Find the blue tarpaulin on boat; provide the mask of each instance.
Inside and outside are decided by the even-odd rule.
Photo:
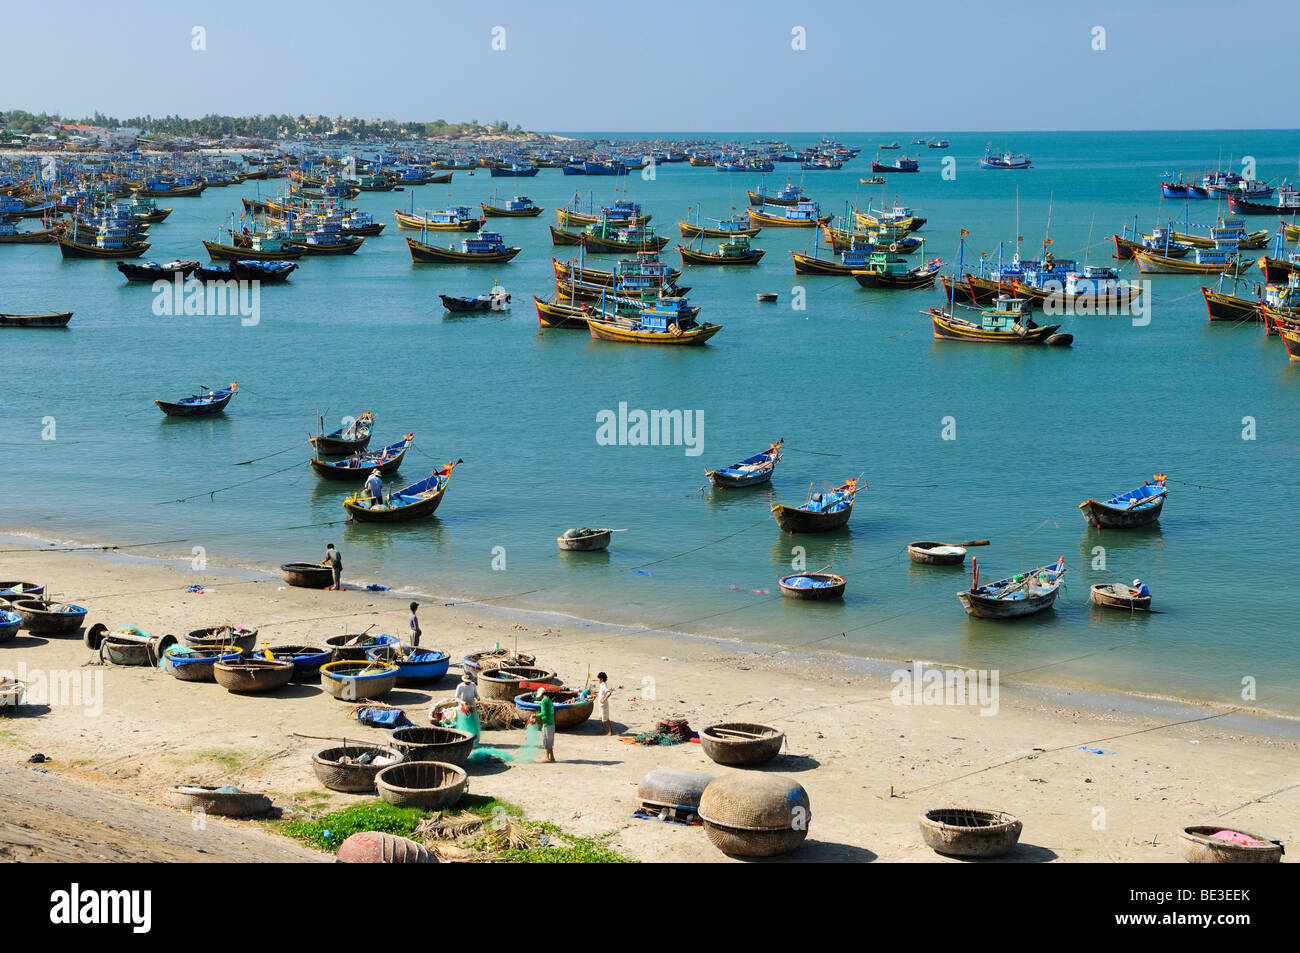
[[[806,576],[794,576],[782,580],[784,584],[790,587],[803,589],[820,588],[826,588],[834,585],[830,581],[817,579]]]

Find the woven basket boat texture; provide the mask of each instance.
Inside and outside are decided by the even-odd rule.
[[[793,851],[806,838],[811,820],[810,800],[804,788],[792,779],[769,773],[729,772],[718,777],[707,785],[701,797],[698,812],[711,843],[727,855],[749,857],[773,856]]]
[[[491,668],[483,670],[478,674],[477,682],[480,698],[510,700],[520,693],[521,682],[534,682],[550,684],[560,684],[556,673],[542,668],[526,666],[511,666],[513,667]]]
[[[290,662],[294,665],[293,681],[312,681],[319,678],[320,667],[332,659],[332,651],[321,646],[307,645],[278,645],[269,647],[269,651],[276,659]]]
[[[0,605],[0,644],[10,641],[16,637],[22,625],[22,617],[17,611],[6,609],[7,603]]]
[[[255,647],[258,629],[228,625],[219,625],[193,630],[186,634],[182,640],[188,647],[205,648],[228,646],[238,647],[241,651],[250,652]]]
[[[52,602],[42,599],[18,599],[10,603],[14,611],[18,612],[22,618],[24,628],[33,635],[50,635],[57,636],[73,634],[81,627],[88,610],[83,607],[67,603]]]
[[[1017,845],[1023,825],[1016,817],[1006,812],[963,808],[941,808],[927,811],[920,818],[921,833],[926,844],[938,853],[962,857],[994,857],[1006,854]]]
[[[1281,842],[1269,836],[1222,825],[1187,826],[1179,834],[1178,854],[1191,863],[1279,863],[1285,850]],[[1258,843],[1246,844],[1212,836],[1217,833],[1242,835]]]
[[[461,766],[465,764],[475,745],[475,736],[469,732],[456,729],[434,726],[415,726],[396,729],[390,733],[391,745],[403,753],[405,761],[432,761]]]
[[[464,769],[454,765],[428,761],[402,762],[381,770],[374,780],[380,796],[385,801],[396,806],[440,810],[451,807],[464,795],[468,786],[468,776]]]
[[[323,785],[332,790],[348,793],[375,793],[375,776],[384,768],[403,762],[404,755],[395,748],[379,745],[346,744],[324,749],[313,755],[313,771]],[[366,763],[357,763],[356,759],[368,756]]]
[[[785,739],[784,732],[772,726],[754,723],[721,723],[702,729],[699,733],[701,745],[706,755],[716,763],[727,765],[752,765],[764,763],[775,758],[780,751]]]
[[[339,863],[439,863],[438,858],[423,845],[404,837],[382,832],[369,831],[354,833],[344,841],[336,854]]]
[[[465,655],[462,659],[462,667],[473,673],[488,669],[506,667],[533,666],[536,662],[535,656],[500,648],[491,650],[485,650]]]
[[[166,799],[175,807],[197,814],[207,814],[236,817],[250,817],[264,814],[271,810],[272,800],[264,794],[241,791],[227,787],[191,785],[179,785],[168,789]]]
[[[367,636],[363,633],[343,634],[324,639],[325,645],[331,650],[332,656],[330,661],[367,661],[369,650],[389,644],[397,642],[396,637],[384,634],[373,636]]]
[[[254,658],[249,658],[242,661],[228,663],[218,662],[214,664],[214,674],[216,682],[231,692],[257,694],[275,691],[288,683],[293,674],[293,663]]]
[[[646,772],[638,786],[637,795],[642,805],[650,807],[683,809],[693,812],[698,812],[700,801],[705,789],[716,777],[707,773],[666,769],[656,769]]]
[[[143,640],[129,639],[117,634],[109,633],[101,642],[100,651],[101,657],[113,664],[125,666],[147,666],[151,664],[151,648],[147,639]]]

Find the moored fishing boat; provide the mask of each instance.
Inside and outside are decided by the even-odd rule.
[[[299,259],[306,254],[306,250],[295,246],[290,236],[278,228],[269,228],[263,232],[244,234],[229,231],[232,239],[230,244],[204,240],[203,244],[212,260],[290,261]]]
[[[794,184],[787,180],[787,184],[775,192],[768,192],[764,182],[758,191],[748,190],[747,195],[750,206],[762,207],[766,205],[793,206],[806,201],[802,187]]]
[[[634,226],[619,226],[609,222],[601,222],[587,226],[581,237],[581,242],[588,252],[600,254],[620,254],[635,253],[643,250],[660,251],[667,245],[668,238],[655,235],[653,228],[644,225]]]
[[[372,435],[374,416],[369,412],[364,412],[357,417],[350,420],[343,426],[328,434],[323,433],[323,417],[320,418],[320,434],[311,438],[310,443],[318,455],[343,455],[363,451],[367,448]]]
[[[495,232],[481,232],[474,236],[462,239],[459,248],[448,246],[444,248],[425,243],[410,237],[406,239],[413,262],[426,263],[480,264],[509,262],[523,250],[518,246],[506,246],[502,236]]]
[[[40,229],[28,231],[19,231],[15,224],[4,220],[0,220],[0,244],[45,244],[55,242],[57,233],[52,229]]]
[[[697,322],[695,316],[698,312],[685,297],[660,297],[645,303],[631,315],[603,300],[599,309],[586,319],[592,339],[624,343],[672,345],[702,345],[722,329],[721,325]]]
[[[714,225],[702,225],[681,220],[677,221],[682,238],[727,238],[739,236],[756,237],[761,231],[761,227],[751,225],[746,217],[738,214],[727,220],[709,219]]]
[[[1038,326],[1029,315],[1030,305],[1023,299],[1000,295],[991,306],[980,309],[969,319],[957,315],[953,310],[929,308],[935,338],[961,341],[1018,345],[1047,343],[1059,331],[1060,325]],[[1071,340],[1054,343],[1069,344],[1073,337],[1061,335]]]
[[[890,163],[883,163],[876,159],[871,160],[871,171],[878,174],[883,173],[919,173],[919,159],[903,156]]]
[[[818,203],[802,201],[793,205],[783,206],[765,206],[761,208],[747,207],[746,212],[752,224],[763,226],[813,228],[829,223],[835,217],[831,215],[821,215]]]
[[[287,282],[290,275],[300,267],[296,262],[284,260],[231,260],[228,267],[232,278],[239,281],[256,281],[263,284],[281,284]]]
[[[1104,502],[1093,499],[1089,499],[1078,505],[1086,521],[1099,529],[1133,528],[1147,525],[1159,519],[1167,495],[1166,478],[1162,472],[1135,489],[1122,494],[1116,494]]]
[[[481,217],[473,217],[468,207],[458,206],[444,210],[428,212],[422,215],[417,215],[412,212],[393,210],[400,228],[411,230],[449,231],[460,231],[477,232],[482,228],[485,219]]]
[[[490,293],[482,294],[474,297],[439,295],[441,301],[446,311],[454,313],[464,313],[508,310],[511,296],[497,285]]]
[[[117,268],[129,282],[151,282],[159,280],[169,281],[178,275],[182,278],[188,278],[199,266],[199,262],[191,260],[183,261],[178,260],[162,264],[150,261],[139,264],[123,261],[117,262]]]
[[[731,465],[713,470],[706,470],[706,477],[715,488],[744,488],[769,483],[781,456],[782,439],[772,444],[765,450]]]
[[[772,507],[771,511],[780,529],[790,534],[830,532],[841,528],[848,523],[859,487],[856,479],[851,478],[843,484],[826,493],[810,493],[806,502],[798,506],[779,504]]]
[[[65,328],[69,322],[74,312],[64,312],[37,314],[20,314],[0,313],[0,328],[8,327],[15,328]]]
[[[1028,155],[1021,153],[1014,154],[1009,152],[995,153],[989,143],[984,156],[979,159],[979,167],[987,169],[1026,169],[1031,168],[1031,161]]]
[[[486,203],[480,203],[485,217],[537,217],[544,211],[543,207],[536,205],[528,196],[515,196],[502,205],[490,205]]]
[[[401,440],[376,451],[357,453],[339,461],[324,461],[317,456],[308,461],[314,471],[325,478],[335,480],[364,480],[372,470],[378,469],[381,474],[387,475],[398,470],[407,451],[413,443],[413,433],[409,433]]]
[[[1137,262],[1139,272],[1145,274],[1221,274],[1232,270],[1238,257],[1235,244],[1226,247],[1214,248],[1194,248],[1191,259],[1168,257],[1152,250],[1133,249],[1133,255]]]
[[[851,274],[861,287],[871,289],[901,289],[929,287],[933,285],[942,262],[936,258],[913,267],[906,258],[894,253],[873,251],[862,268],[853,270]]]
[[[1283,342],[1289,361],[1300,361],[1300,325],[1277,325],[1277,331]]]
[[[622,225],[635,226],[648,224],[654,216],[647,214],[643,214],[639,203],[623,200],[616,201],[611,205],[602,207],[599,211],[582,212],[577,206],[577,197],[572,207],[556,207],[557,226],[573,228],[596,224],[603,220]]]
[[[1201,289],[1206,305],[1207,313],[1209,321],[1254,322],[1263,320],[1258,298],[1244,298],[1234,295],[1229,295],[1202,285]]]
[[[605,528],[598,528],[578,527],[567,530],[556,539],[558,548],[565,551],[600,551],[608,548],[612,537],[613,530]]]
[[[1019,574],[982,586],[978,584],[979,571],[977,562],[973,561],[973,582],[970,589],[957,593],[958,598],[968,615],[979,618],[996,619],[1018,618],[1046,610],[1053,605],[1066,574],[1063,555],[1053,564],[1037,568],[1027,573]]]
[[[352,519],[364,522],[398,522],[430,516],[437,510],[445,493],[452,470],[463,461],[457,460],[448,464],[421,480],[385,494],[379,501],[361,490],[343,501],[342,505]]]
[[[232,382],[229,386],[215,390],[210,390],[173,402],[155,399],[155,403],[165,415],[175,417],[203,416],[222,412],[230,401],[236,391],[237,383]]]
[[[725,266],[734,265],[756,265],[765,254],[765,250],[752,247],[748,236],[735,236],[719,244],[716,252],[706,252],[679,245],[678,248],[684,264]]]

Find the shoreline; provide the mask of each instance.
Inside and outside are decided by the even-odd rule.
[[[848,674],[887,679],[901,668],[916,664],[945,669],[963,669],[961,665],[939,659],[894,658],[811,649],[699,632],[687,632],[604,621],[553,609],[525,609],[457,595],[446,595],[408,585],[394,586],[385,591],[371,591],[345,578],[344,583],[367,597],[397,600],[399,613],[407,600],[420,600],[423,608],[456,607],[509,623],[527,622],[545,627],[572,628],[615,636],[641,636],[767,656],[783,655],[802,662],[829,664]],[[1300,715],[1228,705],[1205,700],[1164,694],[1135,692],[1065,677],[1014,675],[999,682],[1018,696],[1045,704],[1060,704],[1060,698],[1069,696],[1071,705],[1095,712],[1120,711],[1133,716],[1194,719],[1207,711],[1216,713],[1235,729],[1266,737],[1300,740]],[[181,570],[189,564],[190,556],[138,555],[124,551],[118,544],[49,539],[31,528],[0,527],[0,546],[14,543],[32,551],[93,556],[128,565],[135,563]],[[249,582],[281,582],[280,577],[262,565],[213,562],[202,575],[233,576]],[[50,544],[50,548],[26,545],[31,538]]]
[[[1023,819],[1026,831],[1008,861],[1177,861],[1177,831],[1186,825],[1219,822],[1294,840],[1300,833],[1300,743],[1279,733],[1255,734],[1241,715],[1176,706],[1096,707],[1090,694],[999,685],[993,712],[968,701],[919,704],[894,697],[883,663],[668,633],[628,635],[605,625],[533,623],[506,609],[426,603],[421,606],[422,644],[449,653],[453,671],[432,687],[397,688],[383,700],[425,725],[430,707],[452,693],[462,654],[515,643],[569,685],[583,685],[587,673],[610,672],[615,733],[635,736],[667,718],[687,718],[693,728],[738,721],[775,725],[786,733],[785,749],[771,763],[745,771],[772,771],[806,787],[813,807],[809,836],[790,861],[960,862],[934,854],[920,840],[916,817],[929,808],[958,805],[1005,810]],[[157,669],[99,665],[79,637],[34,637],[24,633],[0,648],[0,667],[100,684],[98,711],[73,700],[14,712],[0,720],[9,766],[26,772],[30,753],[45,753],[46,816],[70,819],[58,832],[65,843],[93,842],[94,824],[80,809],[86,787],[129,799],[114,816],[147,829],[168,788],[178,783],[227,784],[266,793],[285,811],[312,814],[358,803],[359,796],[325,792],[311,770],[311,756],[335,738],[382,743],[385,734],[356,722],[352,709],[310,683],[295,683],[270,695],[233,695],[214,684],[182,682]],[[406,593],[297,589],[249,569],[175,567],[148,556],[28,549],[0,554],[0,576],[42,582],[60,593],[96,593],[85,623],[132,624],[151,634],[178,633],[221,622],[256,625],[268,644],[311,643],[343,629],[354,633],[377,621],[404,631]],[[646,861],[724,862],[700,829],[631,819],[640,777],[656,768],[724,773],[696,744],[643,747],[603,736],[591,721],[557,735],[555,765],[532,762],[523,729],[487,730],[482,742],[514,760],[470,765],[470,793],[495,796],[581,837],[599,837],[623,855]],[[18,803],[26,787],[0,770],[0,856],[7,848],[4,804]],[[256,822],[229,822],[230,837],[241,838]],[[192,582],[206,586],[203,595],[186,592]]]

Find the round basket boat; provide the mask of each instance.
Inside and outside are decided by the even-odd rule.
[[[721,851],[732,856],[752,857],[773,856],[790,852],[800,845],[806,837],[811,819],[810,803],[806,790],[792,779],[773,774],[732,772],[718,777],[708,784],[701,796],[698,811],[710,842]]]
[[[369,661],[342,661],[326,663],[320,670],[322,687],[337,700],[352,701],[380,698],[395,687],[398,672],[398,667],[389,662]]]
[[[701,745],[706,755],[716,763],[728,765],[754,765],[764,763],[776,757],[780,751],[785,738],[784,732],[774,727],[755,723],[723,723],[705,728],[699,731]]]
[[[1281,842],[1268,836],[1219,825],[1188,826],[1179,833],[1178,850],[1183,859],[1191,863],[1278,863],[1285,851]],[[1242,835],[1257,843],[1244,844],[1212,836],[1223,832]]]
[[[374,863],[395,864],[418,863],[439,863],[438,859],[426,846],[407,838],[378,831],[367,831],[353,834],[344,841],[336,854],[339,863]]]
[[[968,551],[965,547],[934,541],[915,541],[908,544],[907,553],[912,562],[927,565],[959,565],[963,563]]]
[[[7,642],[15,638],[22,625],[22,617],[17,611],[0,608],[0,644]]]
[[[199,682],[215,682],[214,665],[219,662],[232,663],[237,662],[242,654],[238,649],[223,652],[209,653],[202,650],[175,651],[163,655],[163,668],[180,681]]]
[[[291,662],[294,667],[292,681],[313,681],[319,678],[320,668],[332,659],[332,651],[318,646],[306,645],[281,645],[269,647],[270,654],[278,660]]]
[[[12,603],[12,602],[25,599],[40,599],[44,597],[45,591],[45,586],[29,582],[0,580],[0,600]]]
[[[958,857],[992,857],[1004,855],[1017,845],[1023,824],[1013,815],[999,811],[959,808],[942,808],[926,811],[920,818],[921,833],[926,844],[938,853]]]
[[[0,713],[16,709],[22,705],[24,700],[25,683],[14,679],[0,677]]]
[[[329,637],[324,640],[325,645],[331,650],[331,661],[367,661],[369,649],[398,642],[396,637],[384,634],[369,637],[363,634],[345,634]]]
[[[465,770],[455,765],[429,761],[401,762],[381,770],[375,778],[375,785],[382,799],[393,806],[440,810],[453,806],[464,794],[468,786],[468,777]]]
[[[427,649],[418,649],[404,643],[397,643],[367,649],[367,657],[373,660],[389,662],[398,666],[397,685],[415,685],[428,683],[436,680],[447,674],[450,662],[448,653]]]
[[[271,799],[264,794],[240,791],[211,786],[187,785],[178,785],[167,790],[165,799],[175,807],[192,813],[236,817],[250,817],[267,813],[272,807]]]
[[[130,666],[147,666],[153,664],[152,650],[149,639],[120,633],[108,633],[101,642],[100,653],[102,658],[115,665]]]
[[[193,630],[183,636],[182,640],[188,647],[207,649],[237,648],[244,652],[250,652],[255,647],[258,629],[239,626],[219,625]]]
[[[536,661],[535,656],[524,653],[519,653],[504,649],[492,649],[465,655],[461,661],[462,667],[472,673],[476,673],[494,668],[528,666],[534,665]]]
[[[534,682],[559,685],[559,680],[555,673],[541,668],[522,666],[515,667],[486,669],[479,673],[477,681],[480,698],[506,700],[512,699],[521,692],[520,685],[524,682]]]
[[[608,529],[576,530],[572,529],[557,538],[557,544],[560,550],[573,551],[594,551],[606,549],[610,543],[612,531]]]
[[[842,598],[846,587],[846,579],[836,574],[826,573],[802,573],[781,578],[779,583],[783,596],[803,600],[830,600]]]
[[[465,764],[475,745],[475,737],[470,732],[437,726],[423,727],[398,728],[390,733],[391,745],[403,753],[404,761],[432,761],[460,766]]]
[[[76,632],[81,626],[87,613],[87,609],[73,604],[52,602],[41,599],[20,599],[10,603],[22,618],[23,626],[30,634],[57,636],[69,635]]]
[[[381,770],[404,761],[402,753],[395,748],[377,745],[361,744],[346,744],[325,749],[313,756],[313,770],[319,781],[328,789],[348,793],[375,793],[375,777]],[[357,757],[367,759],[361,763],[356,762]]]
[[[708,784],[714,780],[715,776],[701,772],[684,771],[668,769],[655,769],[646,773],[637,787],[637,795],[642,805],[655,808],[674,809],[696,813],[703,793]]]
[[[1090,587],[1090,600],[1094,605],[1105,608],[1113,608],[1131,611],[1150,611],[1151,596],[1140,596],[1135,589],[1122,583],[1095,584]]]
[[[284,581],[290,586],[319,589],[325,589],[333,586],[333,572],[331,568],[314,563],[299,563],[285,563],[279,567]]]
[[[289,682],[293,674],[293,663],[252,657],[243,661],[214,663],[213,669],[216,682],[232,693],[265,693],[277,690]]]
[[[546,694],[553,699],[555,724],[557,731],[574,727],[588,720],[594,709],[594,700],[589,696],[584,699],[579,697],[579,692],[568,690],[547,691]],[[540,709],[540,703],[532,699],[534,694],[530,692],[514,697],[514,705],[525,717],[536,714]]]

